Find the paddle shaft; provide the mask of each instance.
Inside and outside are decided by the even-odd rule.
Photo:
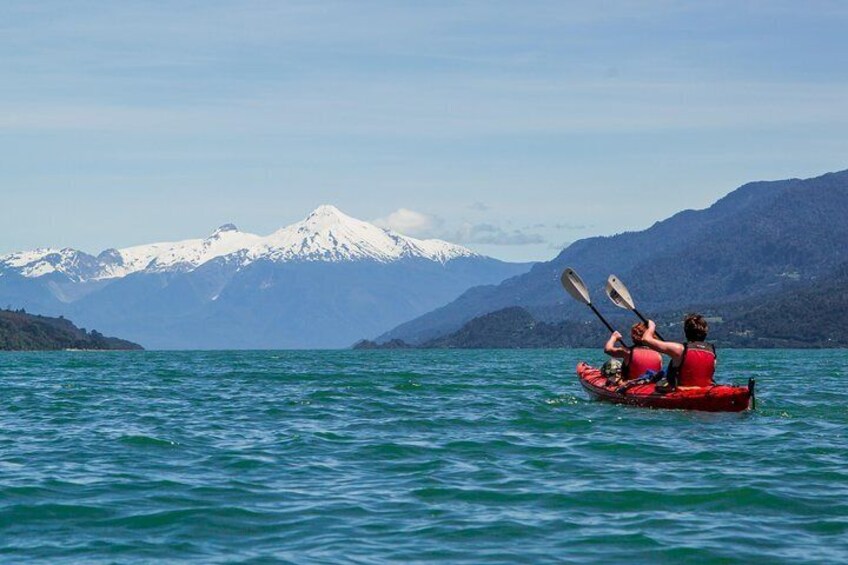
[[[575,299],[587,305],[612,334],[616,331],[596,308],[591,301],[588,290],[584,282],[573,269],[567,268],[563,272],[560,280],[564,289]],[[618,341],[625,349],[631,349],[621,338]]]
[[[647,327],[648,321],[635,307],[634,307],[632,310],[640,319]],[[654,333],[659,340],[664,341],[666,341],[656,329]]]
[[[604,317],[595,307],[591,302],[587,303],[587,304],[595,314],[607,328],[611,332],[609,333],[614,333],[616,331],[609,323]],[[629,346],[622,340],[618,340],[621,345],[629,349]]]

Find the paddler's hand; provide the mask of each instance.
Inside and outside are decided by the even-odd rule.
[[[651,340],[655,338],[656,325],[654,321],[649,319],[647,323],[647,328],[643,335],[643,340]]]
[[[609,355],[615,357],[621,358],[622,354],[625,350],[617,344],[620,342],[623,347],[622,336],[618,331],[613,331],[604,347],[604,352]]]

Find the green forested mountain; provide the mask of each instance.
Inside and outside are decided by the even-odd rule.
[[[848,263],[830,275],[812,283],[798,285],[774,294],[718,306],[693,307],[661,313],[655,316],[665,339],[683,341],[681,320],[688,311],[699,311],[710,319],[710,339],[720,347],[749,348],[789,347],[794,348],[829,347],[848,347],[848,332],[845,321],[848,316]],[[524,348],[601,347],[609,334],[598,321],[564,321],[552,323],[537,320],[526,309],[511,307],[472,319],[456,332],[426,342],[420,347],[453,348]],[[626,336],[630,325],[637,320],[631,315],[623,315],[601,304],[600,309],[608,311],[610,322]]]
[[[77,327],[68,320],[28,314],[22,310],[0,310],[0,350],[53,350],[76,349],[99,350],[139,350],[143,348],[137,344],[116,338],[104,336],[95,330],[89,331]]]
[[[718,339],[740,347],[848,347],[848,327],[845,322],[848,317],[848,263],[827,276],[807,285],[802,284],[774,295],[714,309],[725,318],[725,322],[717,326],[716,335]]]
[[[541,348],[576,347],[590,347],[602,345],[609,335],[600,323],[589,321],[565,321],[557,323],[548,323],[536,320],[530,313],[520,307],[511,307],[473,319],[456,332],[430,341],[424,344],[424,348]]]

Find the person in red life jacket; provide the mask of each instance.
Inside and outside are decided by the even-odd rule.
[[[604,348],[604,352],[608,355],[622,360],[622,381],[627,381],[639,378],[649,371],[658,372],[662,369],[662,356],[644,343],[643,336],[647,329],[644,323],[638,322],[631,327],[631,338],[634,344],[632,348],[623,347],[617,344],[622,338],[621,334],[616,331],[611,335]]]
[[[683,344],[659,340],[655,334],[656,324],[649,319],[647,330],[643,336],[643,340],[648,347],[671,358],[666,375],[669,388],[682,387],[707,387],[714,384],[714,376],[716,365],[716,354],[714,346],[706,342],[708,323],[701,314],[689,314],[683,319],[684,332],[687,342]]]

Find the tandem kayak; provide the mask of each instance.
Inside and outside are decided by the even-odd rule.
[[[607,385],[607,380],[598,369],[581,362],[577,366],[577,373],[581,384],[588,393],[599,400],[615,403],[654,408],[693,410],[716,412],[740,412],[754,406],[754,381],[750,379],[748,386],[716,385],[705,387],[678,388],[670,392],[655,391],[655,384],[649,383],[635,385],[626,390],[615,384]]]

